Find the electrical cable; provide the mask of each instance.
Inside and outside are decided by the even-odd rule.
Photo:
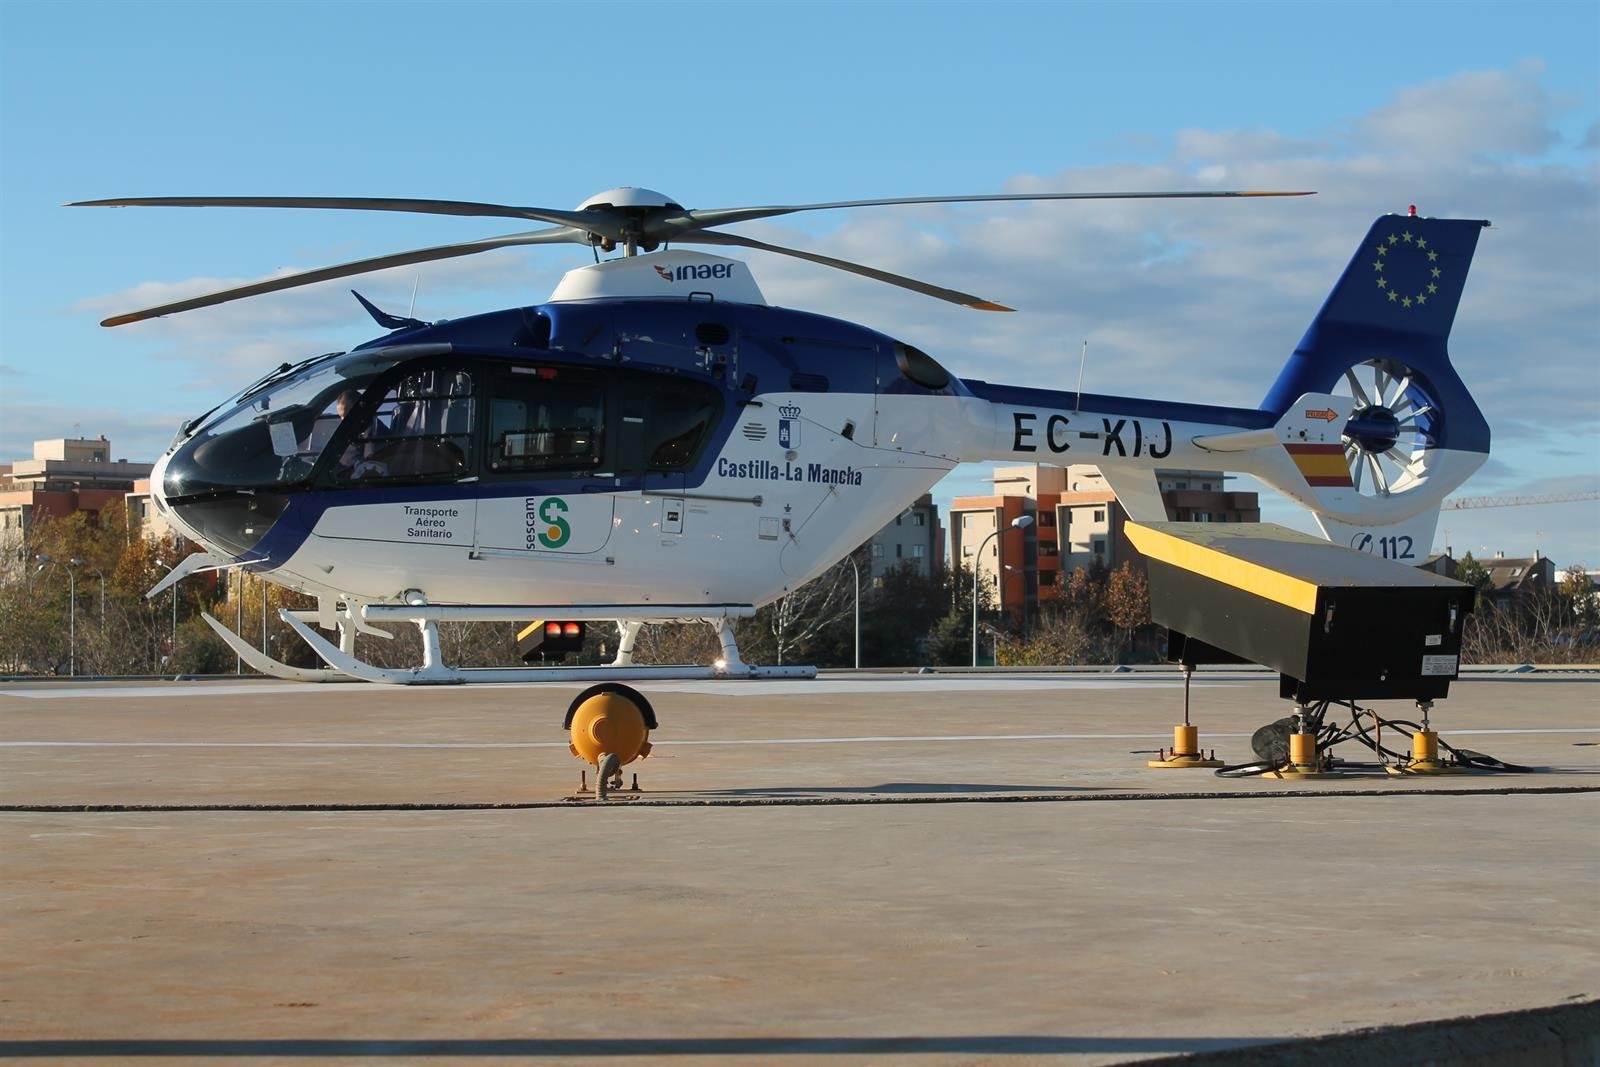
[[[1350,769],[1403,769],[1411,760],[1411,753],[1395,751],[1382,743],[1382,731],[1388,727],[1408,739],[1424,729],[1422,724],[1412,720],[1382,718],[1374,709],[1361,707],[1352,700],[1326,700],[1306,706],[1299,716],[1303,731],[1315,735],[1317,753],[1329,754],[1336,745],[1351,741],[1364,745],[1378,757],[1377,763],[1336,760],[1340,766]],[[1266,740],[1257,740],[1286,719],[1260,729],[1252,739],[1252,746],[1261,760],[1216,768],[1214,775],[1224,778],[1245,778],[1278,772],[1290,766],[1290,760],[1265,751]],[[1537,769],[1508,763],[1485,753],[1454,747],[1440,737],[1437,741],[1439,748],[1448,753],[1458,767],[1471,770],[1505,773],[1532,773]],[[1351,711],[1351,723],[1343,726],[1325,720],[1327,711],[1334,704]],[[1364,717],[1371,720],[1370,725],[1362,721]]]

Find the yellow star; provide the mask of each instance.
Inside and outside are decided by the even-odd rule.
[[[1378,255],[1383,256],[1387,251],[1387,245],[1380,243],[1376,250]]]
[[[1373,263],[1374,270],[1381,272],[1384,268],[1384,261],[1378,260]]]
[[[1422,294],[1418,294],[1415,299],[1418,305],[1424,305],[1426,302],[1426,296]]]
[[[1403,307],[1410,308],[1412,304],[1412,300],[1409,296],[1402,299],[1402,303]]]
[[[1388,237],[1388,243],[1392,245],[1398,243],[1399,238],[1396,235],[1392,234]]]
[[[1439,268],[1432,268],[1430,272],[1431,276],[1435,278],[1439,278],[1441,276],[1441,272]]]
[[[1427,291],[1431,294],[1437,292],[1437,286],[1431,283],[1427,287]]]
[[[1427,244],[1426,240],[1420,237],[1416,240],[1416,245],[1418,249],[1425,249]]]
[[[1411,243],[1413,239],[1413,235],[1408,231],[1403,233],[1403,240],[1407,243]]]
[[[1377,284],[1380,289],[1386,288],[1386,281],[1383,277],[1376,278]]]
[[[1388,292],[1388,300],[1392,302],[1396,301],[1399,298],[1396,292],[1392,290]]]
[[[1438,256],[1437,252],[1433,251],[1429,251],[1427,254],[1429,262],[1433,262],[1436,261]]]

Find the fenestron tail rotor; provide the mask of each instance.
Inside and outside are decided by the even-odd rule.
[[[1440,412],[1408,368],[1391,360],[1373,359],[1348,368],[1334,391],[1351,396],[1355,404],[1342,438],[1354,488],[1364,496],[1385,497],[1401,494],[1426,480],[1438,444],[1436,430]]]
[[[609,251],[621,247],[626,255],[652,251],[670,242],[734,246],[782,254],[874,279],[955,304],[980,310],[1009,311],[1006,306],[969,294],[851,262],[771,244],[719,231],[715,227],[809,211],[897,205],[1131,199],[1198,199],[1311,195],[1303,191],[1199,191],[1032,193],[900,198],[689,210],[657,191],[625,186],[592,196],[575,210],[431,199],[337,197],[166,197],[120,198],[75,202],[66,206],[145,207],[233,207],[361,210],[522,219],[551,223],[553,228],[403,252],[283,276],[105,319],[101,325],[115,326],[352,275],[520,245],[563,243],[589,244]]]

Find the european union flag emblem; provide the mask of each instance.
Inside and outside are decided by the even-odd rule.
[[[1441,337],[1448,336],[1483,222],[1398,216],[1387,216],[1376,221],[1325,310],[1323,318],[1334,323],[1355,324]]]

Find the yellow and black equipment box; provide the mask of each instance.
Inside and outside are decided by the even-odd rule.
[[[1152,621],[1169,629],[1168,660],[1185,664],[1254,662],[1280,672],[1280,695],[1303,704],[1323,700],[1388,699],[1434,700],[1446,697],[1449,683],[1457,677],[1463,623],[1473,606],[1474,590],[1463,583],[1347,548],[1273,524],[1129,523],[1125,528],[1130,541],[1147,557]]]

